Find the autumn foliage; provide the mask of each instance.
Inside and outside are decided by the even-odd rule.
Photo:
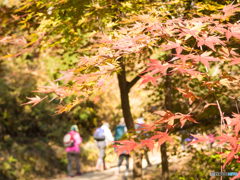
[[[179,125],[183,127],[187,121],[196,122],[191,114],[194,110],[204,104],[202,111],[212,105],[218,107],[221,118],[221,136],[214,137],[191,135],[197,139],[189,144],[203,142],[207,142],[212,139],[219,140],[218,146],[230,150],[230,153],[225,155],[221,152],[219,152],[226,160],[222,168],[229,164],[235,159],[238,161],[239,145],[240,116],[236,102],[237,113],[232,112],[232,117],[225,117],[215,92],[220,92],[221,88],[228,88],[239,89],[239,81],[238,77],[227,73],[220,75],[211,76],[209,72],[213,66],[220,64],[224,64],[229,67],[240,64],[240,56],[238,48],[240,40],[240,23],[234,19],[234,15],[240,10],[240,4],[233,5],[233,3],[220,10],[218,14],[213,14],[209,16],[202,16],[198,14],[189,19],[183,17],[168,19],[157,13],[145,14],[131,17],[131,20],[125,21],[125,26],[118,29],[110,33],[110,35],[99,33],[96,37],[100,43],[91,47],[95,54],[94,56],[85,56],[80,58],[76,67],[67,71],[61,72],[63,76],[55,81],[64,81],[63,86],[59,86],[50,81],[50,86],[42,86],[35,92],[48,93],[55,93],[54,98],[62,99],[71,95],[75,95],[75,101],[65,106],[59,105],[57,113],[68,111],[73,107],[92,95],[105,85],[105,81],[115,72],[121,73],[119,71],[121,64],[119,60],[126,55],[133,54],[137,55],[143,53],[146,49],[159,48],[159,51],[167,51],[171,50],[173,57],[168,61],[160,61],[156,59],[145,59],[149,62],[142,62],[146,67],[144,75],[140,74],[142,80],[141,84],[151,82],[156,85],[159,78],[169,75],[166,70],[171,69],[171,75],[178,74],[182,76],[189,77],[189,80],[196,79],[204,86],[208,89],[208,93],[203,97],[199,97],[188,87],[186,82],[183,87],[173,87],[189,100],[190,105],[197,101],[196,106],[187,114],[183,114],[179,112],[173,113],[167,110],[154,112],[160,116],[158,120],[147,124],[141,125],[144,133],[152,132],[155,134],[148,139],[140,140],[140,144],[132,139],[119,141],[120,145],[115,145],[117,154],[121,154],[125,149],[129,155],[132,150],[146,146],[152,151],[156,142],[159,146],[168,140],[172,145],[174,140],[170,136],[172,129]],[[32,100],[25,104],[31,104],[35,105],[42,100],[38,97],[28,99]],[[216,102],[207,102],[209,95],[214,95]],[[0,42],[4,42],[13,41],[12,39],[4,38]],[[166,126],[166,131],[162,132],[158,130]],[[229,146],[222,146],[225,142],[229,142]],[[239,175],[231,179],[240,178],[240,170]],[[231,98],[237,101],[238,96]],[[67,84],[71,81],[71,85]]]

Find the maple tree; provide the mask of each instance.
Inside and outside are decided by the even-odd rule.
[[[131,2],[133,3],[124,2],[120,3],[117,1],[113,3],[108,1],[103,0],[95,2],[91,0],[80,3],[73,1],[53,1],[49,2],[44,0],[36,2],[36,1],[29,0],[22,3],[22,5],[18,9],[14,11],[14,15],[10,14],[13,18],[6,19],[12,23],[13,20],[22,24],[21,29],[28,31],[30,26],[35,28],[35,31],[25,36],[27,40],[18,35],[19,36],[3,37],[1,43],[5,45],[8,44],[14,44],[15,51],[11,50],[9,54],[1,57],[2,59],[7,58],[16,57],[25,53],[30,53],[37,50],[38,52],[45,51],[47,47],[56,51],[57,48],[64,48],[65,52],[69,50],[69,46],[77,51],[81,55],[83,54],[81,49],[86,47],[89,42],[88,40],[86,44],[86,37],[91,43],[95,41],[89,34],[95,34],[94,30],[103,32],[104,29],[111,29],[119,23],[115,22],[113,23],[112,19],[116,19],[120,11],[125,13],[129,12],[138,11],[144,9],[145,1],[141,2]],[[81,99],[81,101],[77,100],[72,100],[70,105],[63,106],[62,104],[66,103],[62,100],[66,97],[74,95],[73,92],[60,87],[56,89],[57,86],[50,82],[50,86],[41,86],[36,92],[44,92],[42,93],[52,92],[56,93],[50,101],[60,98],[61,105],[56,107],[61,111],[69,111],[74,107],[88,98]],[[71,79],[73,73],[63,72],[64,76],[63,78],[58,78],[59,81],[63,80],[67,78]],[[105,79],[100,79],[96,85],[100,86],[105,84]],[[42,99],[36,98],[31,98],[34,103],[36,104]],[[84,81],[84,78],[80,77],[75,79],[79,82]],[[102,70],[109,67],[95,65]],[[131,119],[126,121],[129,122],[133,125],[133,120]],[[87,88],[95,84],[90,82]],[[96,24],[95,19],[99,19]],[[90,71],[96,71],[94,68]],[[84,93],[80,96],[83,97]],[[22,45],[26,45],[23,48]],[[71,80],[68,84],[71,84]]]
[[[209,61],[222,62],[230,62],[237,59],[239,56],[237,53],[231,54],[233,58],[230,59],[220,53],[216,53],[215,45],[219,49],[227,43],[232,36],[238,39],[237,30],[239,30],[238,23],[233,24],[227,23],[229,24],[224,23],[229,13],[233,14],[239,10],[238,5],[234,5],[230,4],[223,9],[223,15],[206,17],[205,20],[206,24],[197,21],[202,17],[186,20],[178,19],[168,20],[160,25],[159,29],[161,33],[157,34],[162,38],[166,38],[169,45],[163,45],[159,47],[166,48],[163,50],[176,49],[177,54],[174,56],[179,57],[171,59],[176,63],[171,64],[167,63],[161,63],[151,60],[151,62],[158,65],[153,66],[152,64],[148,70],[152,73],[144,76],[143,84],[151,80],[155,84],[157,78],[161,77],[163,73],[166,74],[166,65],[172,68],[174,73],[181,72],[182,75],[188,74],[194,78],[195,78],[200,74],[208,80],[202,85],[206,85],[209,90],[209,93],[215,94],[215,88],[220,86],[216,81],[213,83],[207,69],[210,69]],[[151,27],[155,28],[154,23],[146,25],[145,18],[147,17],[137,17],[142,20],[141,22],[142,30],[147,29],[145,32],[151,34],[147,37],[143,37],[144,41],[139,42],[138,38],[121,38],[116,35],[116,40],[108,39],[109,46],[114,50],[118,50],[115,54],[111,52],[111,56],[116,58],[120,56],[120,53],[124,54],[135,51],[140,51],[145,47],[153,46],[153,39],[150,39],[151,35],[157,39],[154,31],[151,33]],[[169,126],[165,133],[153,130],[157,127],[151,124],[151,130],[148,126],[148,130],[158,133],[149,139],[149,147],[152,147],[152,140],[156,139],[159,146],[168,139],[172,143],[172,139],[168,136],[173,126],[175,126],[179,123],[173,124],[173,119],[180,119],[182,126],[187,119],[196,122],[195,120],[188,115],[183,117],[176,113],[174,114],[168,111],[159,113],[162,117],[153,124],[160,125],[167,121]],[[239,152],[238,143],[238,133],[239,129],[237,115],[228,126],[235,126],[235,141],[231,141],[232,151],[228,154],[227,159],[223,167],[224,168],[228,162],[232,161],[235,155]],[[136,141],[130,140],[132,141],[122,141],[123,146],[119,147],[117,151],[121,152],[124,148],[130,151],[137,147]],[[182,92],[185,97],[190,98],[190,103],[194,102],[196,98],[199,99],[201,98],[196,96],[186,87],[186,91],[176,88]],[[206,71],[204,73],[197,71],[190,71],[200,62],[206,67]],[[192,40],[194,39],[200,49],[194,48],[191,48],[185,44],[187,40]],[[191,143],[200,142],[206,142],[211,139],[208,137],[195,136],[198,140]],[[231,140],[233,138],[227,135],[224,137],[215,137],[215,139],[225,139],[222,143]],[[221,121],[224,125],[224,119],[218,100],[216,99],[218,107],[222,117]],[[212,29],[221,26],[221,31],[212,32]],[[209,49],[204,52],[202,45],[205,44]],[[171,31],[164,31],[165,26],[169,28],[171,27]],[[216,32],[219,37],[215,37],[210,34],[211,31],[214,35]],[[233,26],[235,29],[235,33],[231,30],[231,35],[229,35],[230,31]],[[236,85],[238,85],[232,79],[227,79]],[[155,77],[152,75],[159,73],[161,75]],[[98,55],[99,61],[101,61],[101,54]],[[154,20],[159,23],[159,19],[152,19]],[[177,37],[178,39],[178,45],[172,41],[177,42]],[[201,38],[205,38],[203,44]],[[192,61],[186,65],[186,61]],[[220,38],[225,39],[227,40],[220,40]],[[137,43],[139,43],[139,47],[137,47]],[[177,61],[180,57],[180,62]],[[146,145],[148,140],[145,140]],[[120,44],[124,46],[117,46]],[[207,31],[206,35],[203,34]],[[188,25],[185,28],[184,25]],[[223,28],[225,32],[223,33]],[[219,81],[221,86],[221,81]],[[232,178],[236,179],[237,177]],[[179,56],[181,52],[181,56]],[[229,65],[235,64],[233,63]],[[136,25],[140,24],[133,24]]]
[[[123,57],[128,55],[145,53],[146,49],[161,48],[161,51],[175,50],[176,54],[173,53],[173,58],[167,62],[154,59],[145,59],[151,61],[142,65],[148,66],[147,70],[139,74],[143,79],[141,84],[151,82],[156,86],[158,79],[164,76],[179,74],[190,79],[197,79],[204,86],[208,89],[208,93],[202,97],[196,96],[187,85],[184,85],[186,90],[176,87],[175,89],[182,93],[184,97],[189,99],[190,105],[199,100],[199,102],[188,114],[176,113],[167,110],[159,112],[154,112],[161,116],[157,121],[144,125],[144,129],[157,133],[148,140],[141,140],[141,144],[136,143],[137,140],[132,139],[118,142],[124,145],[118,147],[118,154],[125,150],[129,152],[145,145],[152,149],[154,143],[158,143],[158,147],[166,141],[173,143],[172,139],[169,135],[174,128],[181,124],[181,128],[184,126],[187,120],[197,123],[191,115],[192,111],[206,101],[203,111],[210,105],[217,106],[220,112],[222,129],[226,131],[230,131],[231,135],[228,134],[224,135],[221,131],[221,136],[213,138],[221,141],[218,146],[225,142],[229,141],[231,151],[227,156],[223,168],[234,159],[239,150],[238,140],[239,124],[239,115],[233,114],[232,118],[225,117],[216,94],[221,88],[230,87],[239,88],[237,76],[223,74],[222,76],[218,74],[214,77],[210,76],[209,69],[218,63],[225,64],[230,67],[239,64],[239,53],[237,47],[237,43],[240,36],[240,27],[239,22],[236,22],[233,16],[240,10],[239,5],[231,3],[230,5],[226,6],[217,14],[212,14],[209,16],[203,16],[198,13],[194,16],[188,19],[182,17],[167,19],[162,15],[162,11],[149,11],[153,14],[148,14],[131,16],[131,20],[125,21],[126,26],[112,32],[109,36],[101,33],[96,37],[102,43],[91,47],[96,51],[95,55],[81,57],[76,68],[61,72],[64,76],[55,81],[65,80],[63,86],[58,86],[51,82],[51,86],[40,86],[38,92],[47,93],[54,93],[56,98],[62,99],[71,95],[76,97],[74,102],[65,106],[60,105],[57,113],[61,113],[69,110],[76,105],[85,100],[105,85],[105,80],[115,72],[120,74],[124,71],[123,66],[128,63]],[[209,137],[196,136],[197,140],[191,143],[203,142],[210,141]],[[214,95],[216,103],[208,103],[206,100],[210,95]],[[41,98],[32,98],[28,104],[32,103],[35,105],[41,101]],[[156,131],[157,127],[162,127],[166,122],[167,124],[165,132]],[[1,39],[1,42],[7,42],[12,43],[13,39]],[[15,39],[14,43],[23,43]],[[227,127],[235,127],[233,131]],[[238,95],[233,98],[237,101]],[[127,86],[129,91],[131,86]],[[89,71],[90,67],[93,70]],[[179,122],[174,122],[179,119]],[[237,103],[236,108],[238,109]]]

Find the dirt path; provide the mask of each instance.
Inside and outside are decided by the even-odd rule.
[[[115,175],[115,172],[117,167],[113,167],[104,171],[94,171],[85,173],[82,175],[77,177],[69,178],[68,177],[59,179],[51,179],[54,180],[125,180],[129,179],[124,175],[125,173],[126,168],[125,165],[125,159],[121,167],[120,168],[120,175],[118,176]],[[161,163],[161,159],[160,154],[159,152],[155,152],[153,156],[150,152],[149,154],[149,158],[152,165],[151,167],[147,167],[147,163],[145,159],[144,158],[142,162],[143,164],[143,173],[147,173],[148,169],[156,167],[157,165]],[[132,173],[133,165],[133,161],[131,157],[130,159],[129,165],[130,171],[130,173],[128,177],[131,177]]]
[[[53,180],[130,180],[132,176],[133,162],[132,158],[130,158],[129,164],[130,172],[130,173],[127,178],[124,174],[126,169],[125,163],[126,163],[124,159],[122,166],[120,168],[120,175],[118,176],[115,175],[115,170],[116,172],[117,167],[112,167],[104,171],[93,171],[85,173],[83,175],[76,177],[70,178],[66,177],[64,178],[50,179]],[[149,159],[152,165],[151,167],[147,167],[147,162],[144,156],[143,157],[142,163],[143,167],[143,174],[146,180],[151,178],[147,178],[145,177],[150,177],[152,172],[157,173],[160,177],[161,175],[161,168],[158,170],[156,170],[157,164],[158,166],[161,162],[161,157],[160,152],[155,151],[153,154],[149,151]],[[170,156],[170,154],[168,155],[169,157],[169,170],[173,172],[177,171],[180,167],[185,165],[184,164],[190,159],[191,159],[191,154],[185,152],[181,152],[181,155],[185,155],[179,159],[179,157],[175,156]]]

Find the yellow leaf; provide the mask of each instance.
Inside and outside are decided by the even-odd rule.
[[[231,87],[231,85],[228,79],[224,78],[226,79],[223,79],[219,81],[220,83],[221,84],[228,87]]]
[[[79,26],[85,22],[86,20],[86,18],[82,17],[78,22],[76,25]]]
[[[0,58],[1,59],[8,58],[14,56],[14,54],[8,54],[8,55],[1,57]]]
[[[200,73],[199,75],[198,73],[197,78],[200,82],[201,81],[203,77]]]
[[[189,99],[190,106],[195,100],[195,96],[191,96]]]
[[[132,4],[128,2],[124,3],[121,3],[124,8],[126,7],[131,8],[132,6]]]

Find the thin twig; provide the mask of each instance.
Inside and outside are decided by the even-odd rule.
[[[192,113],[201,103],[202,105],[202,103],[211,93],[210,89],[209,92],[201,101],[200,99],[200,101],[188,114],[188,115]]]
[[[237,111],[239,115],[239,110],[237,100],[237,98],[233,99],[235,100]]]
[[[212,87],[212,89],[214,93],[215,98],[218,106],[219,112],[220,110],[221,124],[221,136],[222,134],[224,120],[222,111],[218,100],[215,93],[214,89]],[[223,170],[222,161],[222,145],[221,147],[221,174]],[[209,80],[210,82],[210,77],[209,72],[206,66],[205,67],[206,71],[208,75]],[[221,175],[221,180],[222,180],[222,176]]]
[[[235,101],[236,97],[232,97],[221,92],[217,91],[214,91],[225,96],[231,99],[234,99]]]

